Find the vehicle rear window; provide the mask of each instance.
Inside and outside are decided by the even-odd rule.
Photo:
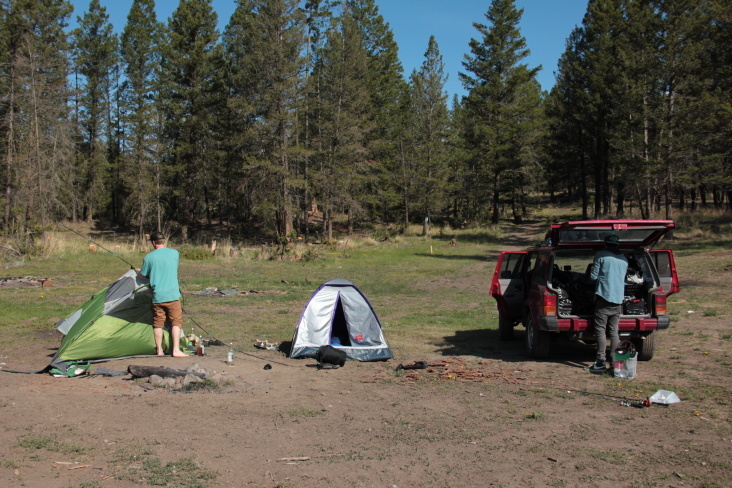
[[[658,228],[635,228],[623,230],[601,229],[593,228],[583,229],[579,227],[569,230],[560,230],[558,234],[559,244],[578,243],[603,243],[605,237],[609,234],[617,234],[621,243],[640,243],[653,234],[658,231]]]

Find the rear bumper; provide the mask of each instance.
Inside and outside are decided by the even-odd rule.
[[[569,318],[543,317],[538,323],[541,330],[556,332],[579,332],[587,330],[591,330],[594,328],[592,319],[575,317]],[[667,317],[651,318],[645,317],[621,317],[619,324],[619,331],[644,331],[663,330],[669,328],[670,319]]]

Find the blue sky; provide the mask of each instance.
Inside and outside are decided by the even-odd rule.
[[[486,24],[485,14],[490,6],[491,0],[376,0],[380,12],[389,24],[397,42],[405,76],[421,66],[430,36],[434,35],[442,55],[448,80],[445,89],[450,95],[465,93],[458,77],[458,72],[463,71],[462,62],[469,49],[468,44],[471,38],[478,38],[479,34],[472,24],[477,23]],[[587,0],[515,0],[516,7],[525,9],[520,26],[532,55],[524,60],[531,68],[542,65],[538,78],[543,89],[548,90],[553,86],[557,62],[565,48],[565,41],[575,26],[580,25],[587,7]],[[100,0],[101,5],[105,6],[117,33],[123,29],[133,0]],[[213,5],[219,17],[220,31],[224,28],[235,8],[235,0],[213,0]],[[159,21],[165,22],[178,4],[178,0],[156,0],[156,8]],[[88,8],[90,0],[72,0],[75,10],[70,23],[75,24],[77,15],[82,15]]]

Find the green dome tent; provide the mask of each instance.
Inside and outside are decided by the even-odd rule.
[[[130,270],[113,283],[96,293],[76,311],[58,324],[57,329],[64,334],[61,344],[50,364],[52,368],[66,371],[70,364],[80,361],[95,362],[126,357],[155,355],[156,351],[152,327],[152,294],[148,280],[139,276],[134,270]],[[165,328],[163,345],[166,352],[170,350],[170,340],[169,327]]]

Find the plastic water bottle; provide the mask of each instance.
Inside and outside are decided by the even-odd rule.
[[[617,360],[613,360],[613,365],[614,377],[625,378],[628,376],[627,371],[624,367],[624,361]]]

